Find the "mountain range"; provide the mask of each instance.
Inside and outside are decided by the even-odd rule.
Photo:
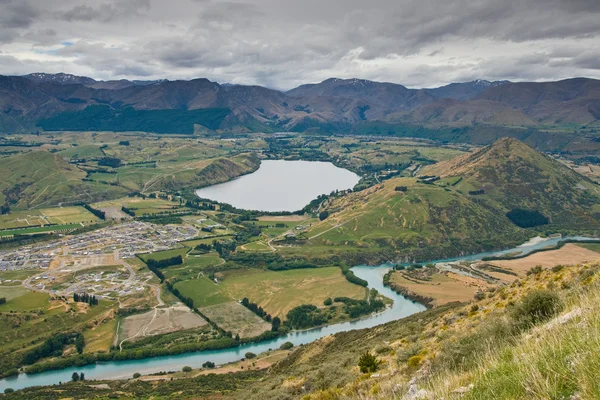
[[[0,76],[0,132],[25,132],[37,130],[98,130],[98,125],[82,126],[82,121],[103,117],[102,129],[120,131],[132,129],[131,119],[126,127],[118,123],[122,110],[162,112],[161,118],[167,121],[177,119],[190,120],[185,127],[168,125],[160,132],[193,133],[195,127],[226,132],[279,131],[363,132],[373,126],[419,126],[433,129],[481,126],[524,127],[540,127],[553,125],[594,128],[600,125],[600,80],[577,78],[553,82],[531,83],[493,82],[481,80],[428,89],[410,89],[400,84],[375,82],[361,79],[329,79],[317,84],[303,85],[285,92],[258,86],[220,84],[205,79],[183,80],[131,81],[126,80],[102,81],[73,75],[36,73],[24,76]],[[192,111],[206,110],[200,118]],[[153,128],[141,127],[136,130],[148,130]],[[165,113],[166,109],[177,113]]]

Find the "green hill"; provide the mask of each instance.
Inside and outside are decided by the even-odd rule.
[[[85,202],[89,203],[118,198],[137,191],[146,191],[192,189],[226,181],[255,170],[259,167],[260,162],[254,153],[242,154],[228,158],[218,158],[185,162],[164,162],[155,168],[141,168],[127,165],[113,169],[115,177],[120,179],[115,182],[95,181],[86,178],[86,172],[75,165],[70,164],[57,154],[53,154],[47,151],[35,151],[0,159],[0,205],[8,204],[11,209],[28,209]]]
[[[63,204],[63,205],[98,200],[125,194],[125,189],[113,187],[108,191],[106,186],[90,182],[83,182],[86,173],[77,167],[68,163],[58,155],[45,151],[35,151],[27,153],[14,155],[0,160],[0,203],[9,204],[10,208],[28,209]]]
[[[452,188],[486,207],[498,210],[505,213],[513,209],[537,210],[550,219],[551,223],[558,226],[587,228],[600,226],[600,188],[588,179],[546,155],[542,154],[513,138],[503,138],[495,143],[476,152],[428,167],[421,172],[428,175],[438,175],[451,181],[461,180]]]
[[[350,262],[378,262],[392,259],[405,261],[424,260],[447,257],[466,252],[476,252],[509,245],[512,241],[526,238],[507,218],[478,205],[459,193],[434,185],[420,183],[416,178],[397,178],[385,182],[372,188],[336,199],[325,205],[331,214],[329,218],[311,228],[307,234],[310,244],[303,247],[306,252],[313,253],[319,248],[338,249]],[[394,190],[400,186],[406,187],[406,192]]]
[[[289,253],[301,253],[309,257],[326,256],[332,252],[339,253],[349,262],[367,262],[374,263],[388,260],[421,261],[467,253],[498,249],[517,244],[537,233],[521,228],[542,225],[539,229],[554,231],[565,230],[594,230],[600,228],[600,188],[589,180],[561,164],[514,139],[506,138],[476,152],[433,165],[421,171],[421,178],[394,178],[368,189],[329,200],[321,206],[331,214],[327,219],[311,227],[306,235],[308,240],[303,246],[281,249]]]

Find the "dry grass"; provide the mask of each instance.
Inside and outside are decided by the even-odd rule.
[[[600,383],[597,378],[600,371],[600,265],[596,262],[543,271],[491,293],[484,299],[462,308],[449,311],[427,326],[425,332],[419,336],[390,343],[391,354],[378,356],[386,362],[376,376],[363,375],[345,386],[317,391],[305,398],[317,399],[403,399],[411,384],[415,384],[417,389],[425,389],[427,394],[423,399],[487,399],[492,400],[515,399],[600,399]],[[518,330],[506,337],[498,330],[494,331],[494,324],[510,326],[510,303],[519,304],[525,295],[539,289],[548,289],[560,294],[564,307],[557,317],[532,329]],[[458,349],[466,357],[453,366],[443,361],[445,351]],[[413,368],[406,359],[414,353],[418,361]]]
[[[452,273],[434,273],[431,277],[431,281],[420,281],[416,282],[411,280],[405,279],[402,274],[398,272],[394,272],[392,276],[392,282],[397,285],[404,287],[416,294],[434,299],[433,304],[437,306],[457,301],[460,302],[467,302],[473,299],[475,293],[479,290],[484,290],[492,286],[481,280]]]
[[[144,337],[196,328],[206,325],[206,321],[196,314],[190,311],[187,307],[181,306],[177,307],[160,308],[143,313],[130,316],[122,320],[119,335],[119,341],[130,338],[140,339]]]
[[[243,306],[235,301],[229,302],[205,307],[199,310],[225,331],[231,331],[234,335],[239,334],[241,338],[248,337],[255,337],[266,331],[271,330],[271,325]]]
[[[600,253],[581,247],[576,244],[569,243],[565,245],[560,249],[541,252],[536,253],[520,259],[512,260],[497,261],[491,262],[491,264],[512,270],[521,276],[525,276],[527,271],[533,267],[539,265],[545,268],[550,268],[556,265],[571,265],[586,262],[600,261]]]

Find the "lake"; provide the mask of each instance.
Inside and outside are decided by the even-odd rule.
[[[300,210],[321,194],[328,194],[336,190],[344,190],[353,188],[359,181],[360,177],[351,171],[337,167],[329,162],[294,161],[278,160],[266,160],[261,162],[260,168],[252,174],[245,175],[228,182],[203,188],[195,191],[199,197],[229,204],[237,208],[270,212],[285,211],[291,212]]]

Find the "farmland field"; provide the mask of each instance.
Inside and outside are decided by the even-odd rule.
[[[107,352],[109,351],[114,339],[116,327],[116,319],[110,319],[104,321],[100,324],[91,328],[91,329],[84,331],[85,345],[84,352],[88,353]]]
[[[79,224],[66,224],[62,225],[56,225],[40,227],[25,228],[15,229],[0,231],[0,237],[7,236],[20,235],[24,235],[59,231],[74,230],[82,226]]]
[[[193,299],[196,307],[203,307],[233,300],[240,300],[245,297],[256,303],[273,316],[285,316],[289,310],[299,305],[306,304],[322,305],[324,300],[330,297],[344,296],[357,299],[365,298],[365,289],[349,282],[344,278],[339,268],[335,267],[313,269],[302,269],[283,271],[246,270],[229,272],[216,284],[205,277],[180,282],[175,285],[183,294]]]
[[[40,210],[28,210],[26,211],[13,211],[9,214],[0,215],[0,229],[11,229],[32,226],[47,224],[49,223],[41,214]]]
[[[0,289],[0,298],[4,298],[8,301],[19,297],[24,295],[29,292],[28,290],[20,286],[1,286]]]
[[[600,244],[596,243],[588,243],[586,244],[579,244],[578,246],[582,247],[586,249],[594,251],[600,253]]]
[[[22,293],[17,292],[14,298],[8,300],[7,303],[0,305],[0,312],[13,311],[26,311],[43,308],[47,306],[49,301],[49,295],[45,293],[26,291]],[[3,288],[0,289],[0,293],[8,293],[7,290],[15,290],[12,288]],[[7,294],[7,299],[11,295]]]
[[[169,267],[163,270],[163,272],[167,278],[176,277],[181,280],[196,278],[203,273],[202,271],[207,267],[223,264],[225,261],[219,257],[218,253],[214,252],[200,255],[188,255],[183,264]]]
[[[185,306],[160,308],[141,314],[137,314],[124,318],[121,322],[119,332],[119,341],[126,339],[131,340],[135,340],[140,339],[146,336],[150,336],[183,330],[197,328],[206,325],[206,321],[196,314],[192,312]]]
[[[267,252],[271,252],[272,250],[268,245],[261,241],[256,241],[244,245],[240,248],[243,250],[250,251]]]
[[[241,338],[248,337],[255,337],[266,331],[271,330],[271,325],[260,318],[242,305],[235,301],[228,302],[214,305],[201,308],[200,311],[209,318],[213,322],[226,331],[231,331],[234,335],[239,334]]]
[[[125,207],[129,209],[139,216],[149,214],[163,213],[169,211],[180,211],[186,208],[180,208],[178,203],[169,200],[148,198],[145,199],[137,197],[126,197],[120,199],[105,201],[93,204],[92,206],[100,209],[115,208],[119,210],[123,207]]]
[[[74,206],[72,207],[50,208],[40,210],[40,212],[50,223],[59,224],[84,223],[94,223],[100,220],[84,208],[79,206]]]

